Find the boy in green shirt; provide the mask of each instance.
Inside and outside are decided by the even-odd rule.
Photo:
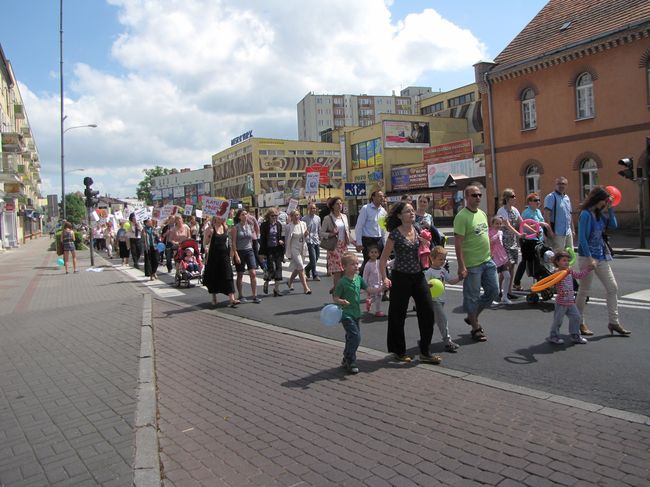
[[[358,273],[358,257],[353,253],[348,252],[342,255],[341,261],[343,268],[343,275],[337,284],[333,294],[333,299],[334,303],[342,306],[342,315],[341,322],[346,332],[342,366],[346,368],[351,374],[357,374],[359,369],[356,363],[356,352],[360,344],[361,340],[359,321],[361,314],[360,302],[361,300],[360,290],[369,288],[367,284]]]

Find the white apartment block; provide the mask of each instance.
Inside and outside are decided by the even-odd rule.
[[[401,90],[399,97],[394,94],[389,96],[343,94],[339,95],[330,95],[309,93],[297,104],[298,124],[298,137],[300,141],[321,141],[321,134],[329,130],[338,129],[342,127],[363,127],[372,125],[378,122],[380,114],[389,113],[404,115],[417,114],[417,102],[422,95],[431,93],[431,88],[425,87],[409,87]]]

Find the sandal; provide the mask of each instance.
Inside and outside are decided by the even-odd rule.
[[[479,342],[483,342],[487,341],[487,336],[486,336],[482,327],[478,327],[480,328],[474,329],[471,332],[471,336],[473,340]]]
[[[234,300],[229,303],[229,305],[231,308],[235,308],[237,305],[241,303],[239,300]]]

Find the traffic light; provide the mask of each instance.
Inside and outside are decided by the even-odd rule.
[[[83,181],[85,187],[84,194],[86,198],[85,205],[89,208],[93,208],[98,205],[98,200],[97,195],[98,197],[100,191],[92,190],[93,179],[89,177],[85,177]]]
[[[635,179],[633,165],[633,158],[623,158],[618,161],[618,164],[626,168],[617,173],[627,179],[633,180]]]

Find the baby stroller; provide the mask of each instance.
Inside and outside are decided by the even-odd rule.
[[[187,239],[180,244],[174,256],[175,264],[176,262],[175,286],[179,287],[184,283],[189,289],[192,280],[196,280],[200,285],[202,276],[203,264],[200,255],[198,242],[193,239]],[[198,265],[198,270],[194,271],[187,269],[184,260],[187,249],[191,249]]]
[[[528,248],[522,247],[522,257],[530,257],[527,260],[527,272],[529,276],[533,277],[535,281],[539,281],[549,276],[555,272],[551,262],[553,255],[552,249],[542,242],[532,241],[524,241],[524,246],[528,245]],[[538,303],[540,298],[544,301],[550,300],[553,296],[555,292],[554,285],[537,293],[532,291],[526,296],[527,303],[532,304]]]

